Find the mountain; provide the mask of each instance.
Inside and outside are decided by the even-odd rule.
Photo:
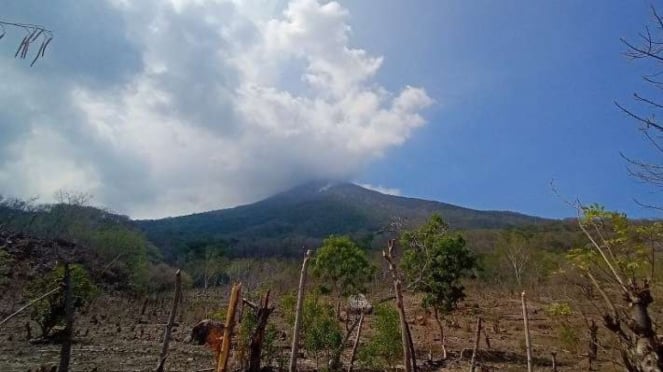
[[[386,226],[398,218],[406,228],[421,223],[433,213],[439,213],[453,229],[495,229],[536,224],[548,221],[542,218],[504,211],[479,211],[439,202],[384,194],[349,183],[313,182],[289,190],[255,203],[238,207],[164,219],[136,221],[151,241],[162,248],[166,256],[173,255],[193,244],[209,241],[222,242],[232,255],[288,255],[300,252],[303,245],[312,246],[330,234],[348,234],[368,247]]]

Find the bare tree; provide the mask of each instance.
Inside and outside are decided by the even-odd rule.
[[[663,125],[657,119],[655,114],[663,110],[663,97],[660,97],[663,87],[663,19],[659,14],[654,6],[652,6],[653,23],[652,27],[646,26],[644,31],[639,33],[639,42],[634,42],[621,38],[627,49],[625,54],[629,59],[640,60],[651,65],[649,74],[642,76],[649,89],[647,94],[634,93],[633,98],[635,102],[628,106],[615,102],[616,106],[638,123],[639,129],[654,151],[653,160],[634,159],[625,154],[621,154],[628,164],[628,170],[631,175],[640,180],[651,185],[658,191],[663,191],[663,161],[661,161],[663,153]],[[659,210],[662,206],[645,205]],[[636,200],[640,205],[644,204]]]
[[[47,47],[53,39],[53,32],[40,25],[11,22],[0,20],[0,40],[6,35],[7,28],[13,28],[21,30],[25,34],[17,49],[14,57],[17,58],[25,59],[28,55],[32,46],[36,43],[40,45],[32,60],[30,66],[32,67],[38,60],[44,56]]]

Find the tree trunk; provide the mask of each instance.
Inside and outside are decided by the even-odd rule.
[[[261,367],[261,354],[265,331],[270,314],[274,311],[274,307],[269,307],[269,300],[270,292],[268,291],[263,300],[260,307],[255,309],[257,322],[256,327],[251,336],[249,364],[248,369],[249,372],[259,372]]]
[[[640,291],[630,294],[631,310],[631,323],[629,326],[636,336],[635,342],[631,349],[631,353],[635,362],[639,372],[659,372],[663,371],[663,349],[654,332],[651,319],[648,313],[648,307],[653,301],[648,285],[645,285]]]
[[[440,335],[440,339],[442,350],[442,360],[446,360],[447,358],[446,342],[445,337],[444,328],[442,323],[442,319],[439,317],[439,313],[437,308],[434,308],[434,316],[439,329]]]
[[[311,251],[308,250],[303,261],[300,276],[297,299],[295,318],[295,322],[293,330],[291,353],[289,367],[289,372],[297,372],[297,359],[298,353],[299,337],[302,320],[302,312],[304,297],[304,293],[306,281],[306,273],[309,260],[311,256]]]
[[[383,256],[389,264],[389,269],[392,275],[393,282],[396,299],[396,303],[399,313],[399,318],[401,330],[403,353],[403,360],[405,372],[416,372],[416,362],[414,359],[413,348],[411,344],[411,337],[405,313],[401,284],[395,264],[393,262],[393,255],[394,240],[390,240],[388,244],[388,249],[383,252]]]

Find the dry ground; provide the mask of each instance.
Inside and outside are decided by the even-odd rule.
[[[501,293],[487,294],[477,287],[468,289],[468,293],[482,293],[481,297],[471,294],[458,311],[445,319],[449,357],[445,363],[426,363],[430,352],[434,360],[440,359],[439,330],[433,319],[428,319],[412,297],[406,297],[419,363],[429,365],[428,370],[468,371],[477,316],[483,317],[490,348],[482,335],[479,358],[486,370],[507,371],[526,371],[526,362],[520,299],[518,294]],[[171,299],[167,296],[149,300],[144,315],[140,314],[145,299],[105,295],[96,300],[76,321],[76,343],[73,348],[72,371],[147,371],[154,368],[159,354],[163,327],[168,315]],[[202,371],[212,367],[212,353],[203,347],[182,342],[194,324],[213,312],[223,308],[228,288],[219,288],[204,294],[198,290],[187,291],[184,298],[182,315],[177,318],[180,326],[175,328],[166,367],[170,371]],[[567,350],[559,340],[556,322],[550,319],[542,309],[552,301],[543,293],[534,294],[529,306],[535,370],[551,371],[550,352],[557,352],[559,371],[574,371],[587,370],[585,330],[584,321],[574,318],[570,320],[581,338],[577,343],[577,350]],[[26,314],[14,319],[0,330],[0,371],[8,372],[33,370],[42,365],[57,364],[59,349],[58,345],[32,344],[27,341],[25,325],[28,319]],[[607,360],[611,351],[600,352],[600,361],[594,370],[607,371],[620,369]],[[273,320],[283,331],[287,331],[277,309]],[[311,369],[314,365],[310,359],[302,362],[302,369]],[[283,358],[288,356],[287,341],[283,341]],[[599,332],[601,340],[610,338],[602,328]],[[368,330],[365,334],[370,336],[371,320],[370,315],[367,321]],[[34,324],[32,334],[39,333]]]

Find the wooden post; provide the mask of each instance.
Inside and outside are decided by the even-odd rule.
[[[383,256],[388,263],[394,284],[394,289],[396,296],[396,302],[399,313],[399,317],[401,330],[403,353],[403,358],[405,372],[416,372],[416,362],[414,359],[413,350],[409,328],[407,323],[402,294],[401,284],[396,267],[393,261],[393,249],[395,240],[391,239],[388,243],[388,247],[387,250],[383,250]]]
[[[553,372],[557,372],[556,351],[555,353],[554,351],[552,352],[551,353],[552,371]]]
[[[297,299],[295,318],[295,322],[293,330],[291,353],[289,367],[289,372],[297,372],[297,362],[299,338],[300,329],[302,321],[302,312],[304,297],[304,293],[306,281],[306,273],[309,260],[311,256],[311,250],[308,250],[303,261],[300,277]]]
[[[476,357],[478,352],[479,346],[482,327],[482,318],[478,317],[477,321],[475,337],[474,346],[471,361],[470,372],[474,372],[476,367]]]
[[[358,328],[355,341],[354,341],[350,359],[348,370],[348,372],[352,372],[353,368],[353,364],[356,356],[356,354],[359,344],[365,313],[362,309],[359,321]]]
[[[64,290],[65,312],[65,326],[63,334],[64,337],[62,343],[58,371],[63,372],[68,372],[69,368],[71,351],[71,344],[73,332],[74,313],[71,274],[69,263],[64,263]]]
[[[522,308],[524,324],[525,332],[525,336],[527,359],[527,371],[532,372],[532,354],[530,336],[528,317],[527,307],[526,300],[526,294],[524,290],[521,294]]]
[[[159,359],[156,370],[158,372],[163,372],[166,358],[167,359],[169,342],[171,337],[172,328],[174,324],[178,305],[181,294],[181,271],[178,269],[175,275],[176,277],[176,285],[173,303],[169,316],[168,321],[165,327],[163,339],[162,346]]]
[[[232,334],[235,323],[235,316],[238,300],[240,298],[241,290],[241,283],[237,283],[232,286],[225,324],[224,333],[218,362],[216,372],[226,372],[231,342]]]

